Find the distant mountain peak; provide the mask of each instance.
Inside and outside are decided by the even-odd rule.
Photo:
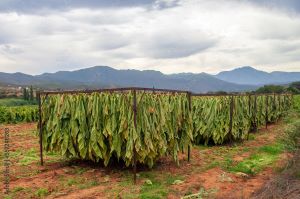
[[[240,66],[242,67],[238,67],[231,70],[225,71],[220,72],[219,74],[226,73],[224,72],[229,72],[244,71],[250,71],[259,72],[257,71],[262,72],[264,72],[256,69],[256,68],[249,66]]]
[[[222,80],[229,82],[238,84],[253,85],[277,84],[284,84],[300,80],[300,72],[289,73],[287,72],[272,72],[270,73],[263,71],[258,70],[250,66],[243,66],[245,67],[241,67],[228,71],[220,72],[220,73],[216,75],[216,77]]]

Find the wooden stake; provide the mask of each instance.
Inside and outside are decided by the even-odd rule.
[[[43,167],[44,162],[43,161],[43,144],[42,139],[43,141],[42,126],[42,120],[41,105],[41,97],[40,92],[37,92],[38,98],[39,114],[39,137],[40,153],[40,163]]]
[[[134,121],[134,126],[136,130],[137,127],[137,103],[136,94],[136,90],[133,90],[133,105]],[[136,155],[135,142],[132,144],[134,145],[133,148],[133,166],[134,180],[134,184],[136,184],[136,178],[137,168]]]
[[[192,100],[191,93],[189,92],[187,92],[188,101],[189,105],[189,110],[191,115],[192,105]],[[188,162],[190,162],[190,145],[188,145]]]

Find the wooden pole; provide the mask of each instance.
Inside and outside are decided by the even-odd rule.
[[[136,90],[133,90],[133,105],[134,121],[134,126],[136,130],[137,128],[137,103],[136,94]],[[136,156],[135,141],[133,144],[133,166],[134,180],[134,184],[136,184],[136,180],[137,166]]]
[[[249,111],[248,109],[249,113],[250,118],[252,118],[251,113],[251,94],[249,94],[248,99],[248,107]],[[250,128],[247,135],[247,140],[249,140]]]
[[[265,120],[266,124],[266,130],[268,127],[268,101],[269,97],[270,96],[266,95],[266,114],[265,118],[266,122]]]
[[[43,141],[42,126],[42,120],[41,105],[41,96],[39,90],[37,94],[38,95],[38,99],[39,113],[39,137],[40,153],[40,163],[43,167],[44,162],[43,159],[43,144],[42,139]]]
[[[189,111],[191,115],[192,106],[192,104],[191,93],[189,92],[187,92],[188,101],[189,105]],[[190,145],[188,145],[188,162],[190,162],[190,152],[191,148],[190,150]]]
[[[279,108],[280,116],[282,116],[281,109],[282,111],[281,104],[281,96],[283,95],[279,94],[281,95],[278,95],[279,104]]]
[[[234,104],[234,96],[231,96],[230,105],[230,124],[229,128],[230,142],[234,141],[232,139],[232,134],[233,122],[233,118]]]
[[[254,121],[254,132],[257,132],[258,129],[257,128],[258,124],[257,126],[257,120],[256,116],[257,112],[257,96],[255,93],[254,104],[254,115],[253,113]]]

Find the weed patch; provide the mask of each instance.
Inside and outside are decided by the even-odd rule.
[[[39,188],[35,193],[36,196],[39,197],[44,197],[48,195],[49,194],[48,189],[44,188]]]
[[[244,160],[240,162],[236,165],[228,168],[229,171],[234,172],[240,172],[252,175],[256,174],[262,170],[276,161],[278,157],[278,155],[274,155],[266,153],[257,153],[259,154],[254,154]]]

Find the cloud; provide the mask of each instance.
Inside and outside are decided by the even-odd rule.
[[[110,1],[102,0],[59,0],[25,0],[27,1],[19,0],[2,0],[0,3],[0,10],[6,12],[34,13],[38,13],[42,14],[41,10],[42,11],[61,10],[69,10],[81,8],[94,9],[103,8],[124,7],[128,7],[147,6],[156,2],[153,0],[108,0]]]
[[[194,54],[202,52],[216,45],[217,40],[206,35],[200,32],[195,31],[191,30],[186,30],[184,31],[177,29],[173,30],[167,30],[169,31],[164,33],[158,32],[155,34],[144,37],[142,41],[138,43],[140,51],[144,52],[144,56],[148,56],[154,58],[180,58],[187,57]]]
[[[295,9],[291,8],[293,2],[284,1],[274,1],[272,5],[266,2],[229,0],[229,1],[180,0],[132,1],[87,1],[71,0],[37,1],[29,0],[26,4],[18,0],[0,2],[0,71],[11,72],[21,71],[33,74],[38,74],[44,72],[54,72],[58,70],[70,70],[97,65],[109,65],[117,68],[154,69],[167,73],[184,72],[204,72],[215,73],[221,70],[225,70],[244,65],[252,65],[259,69],[272,70],[300,70],[300,44],[300,18]],[[285,9],[279,8],[281,4],[285,4]]]
[[[248,1],[251,2],[258,5],[258,6],[262,6],[267,8],[270,9],[283,10],[287,12],[296,12],[296,13],[300,12],[300,4],[299,0],[252,0]]]

